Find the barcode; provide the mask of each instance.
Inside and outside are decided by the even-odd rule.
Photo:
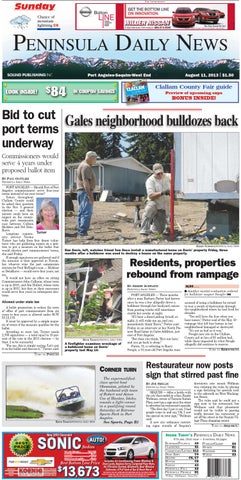
[[[210,458],[212,459],[207,459],[207,477],[218,477],[222,476],[227,477],[231,477],[231,458],[225,459],[216,458],[216,459]]]

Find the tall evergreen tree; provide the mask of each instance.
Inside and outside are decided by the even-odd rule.
[[[106,140],[104,134],[95,132],[93,133],[66,133],[65,140],[65,163],[70,163],[79,162],[85,159],[86,152],[91,150],[95,151],[100,158],[105,158],[106,146]]]
[[[103,133],[91,132],[93,133],[81,133],[80,144],[80,150],[82,159],[84,159],[87,151],[91,151],[91,150],[96,152],[99,158],[103,159],[105,157],[106,143]]]
[[[70,163],[74,163],[79,161],[79,133],[66,133],[65,136],[65,162],[66,164]]]
[[[127,143],[126,152],[151,169],[154,163],[162,163],[165,171],[169,171],[170,159],[170,151],[173,147],[173,133],[166,133],[154,132],[152,133],[126,133],[125,139]]]
[[[114,158],[121,157],[122,155],[122,146],[121,142],[123,137],[123,134],[119,132],[110,132],[112,133],[108,133],[104,134],[106,143],[105,146],[106,147],[105,158]]]

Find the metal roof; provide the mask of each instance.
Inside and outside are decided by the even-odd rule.
[[[93,166],[103,166],[107,165],[115,167],[123,168],[131,170],[143,172],[149,174],[153,171],[141,163],[133,157],[117,157],[119,158],[114,158],[97,160],[95,165]],[[73,168],[77,168],[79,164],[82,160],[79,162],[65,164],[66,168],[70,169]]]

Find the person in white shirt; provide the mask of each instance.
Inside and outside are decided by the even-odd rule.
[[[153,164],[153,174],[147,179],[146,184],[147,198],[141,224],[141,229],[140,234],[147,235],[151,233],[161,233],[165,230],[167,219],[169,213],[170,195],[170,174],[164,172],[163,166],[159,163]]]

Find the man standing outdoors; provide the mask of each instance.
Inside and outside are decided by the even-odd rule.
[[[163,166],[159,163],[153,164],[153,174],[148,178],[146,182],[147,200],[145,207],[144,212],[142,219],[141,228],[140,234],[147,235],[153,232],[161,233],[165,230],[167,216],[169,212],[170,181],[170,174],[164,173]]]
[[[90,151],[86,153],[85,160],[81,162],[77,169],[77,201],[78,205],[77,224],[77,231],[78,229],[77,238],[88,236],[88,231],[90,224],[91,218],[93,211],[93,206],[94,200],[93,191],[95,187],[96,183],[96,178],[92,168],[96,164],[97,155],[95,151]]]

